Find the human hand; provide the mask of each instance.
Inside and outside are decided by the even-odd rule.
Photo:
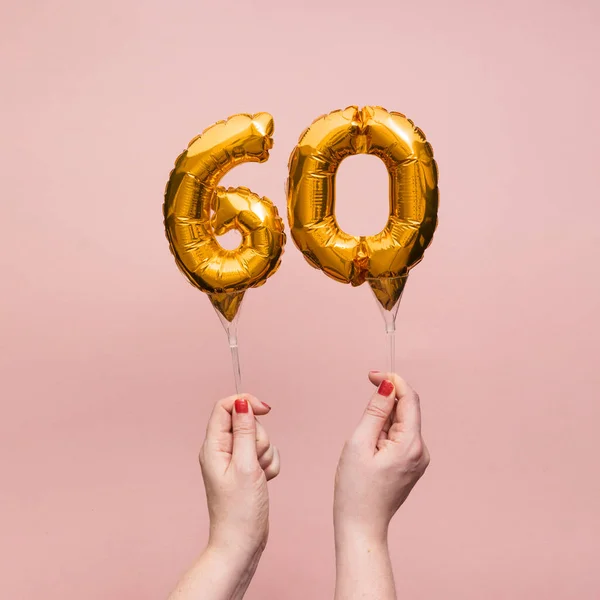
[[[210,532],[208,548],[212,551],[227,556],[227,560],[234,556],[252,557],[261,553],[267,543],[269,504],[267,486],[267,481],[278,475],[280,467],[279,451],[270,442],[264,427],[256,420],[255,415],[265,415],[270,411],[270,407],[249,394],[227,397],[217,402],[214,408],[207,427],[206,437],[199,456],[206,491],[210,520]]]
[[[275,446],[271,445],[263,426],[255,419],[255,415],[266,415],[271,407],[246,394],[226,398],[217,402],[208,423],[206,437],[199,456],[207,497],[210,520],[210,531],[208,547],[182,578],[168,600],[190,600],[200,598],[207,600],[241,600],[252,579],[268,537],[268,502],[267,481],[279,474],[279,454]]]
[[[396,374],[386,374],[373,371],[369,375],[370,382],[380,387],[370,400],[359,424],[344,446],[336,473],[334,508],[334,520],[337,536],[342,538],[346,534],[374,541],[386,540],[389,521],[404,501],[429,464],[429,454],[421,435],[420,401],[415,391]]]

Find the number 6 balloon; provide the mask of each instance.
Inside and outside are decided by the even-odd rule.
[[[253,115],[243,114],[235,115],[210,127],[191,141],[187,149],[178,158],[166,186],[163,210],[166,234],[178,267],[194,286],[207,293],[227,332],[233,363],[236,392],[241,392],[241,374],[238,355],[237,324],[241,302],[247,288],[261,286],[278,269],[285,242],[284,226],[276,208],[268,198],[262,198],[243,187],[225,189],[217,185],[226,172],[242,162],[265,162],[272,146],[273,118],[267,112]],[[228,250],[219,245],[216,237],[236,228],[242,234],[242,242],[236,250]]]
[[[303,133],[289,160],[288,199],[288,214],[292,238],[310,264],[336,280],[358,286],[368,280],[384,316],[389,349],[389,371],[395,371],[395,318],[410,269],[420,261],[433,236],[437,224],[438,192],[437,182],[438,176],[432,148],[421,130],[402,114],[368,106],[361,109],[353,106],[320,117]],[[388,222],[381,232],[372,236],[351,236],[340,229],[335,218],[335,178],[340,162],[346,157],[362,153],[371,154],[380,158],[387,167],[390,180],[390,205]],[[364,207],[368,211],[368,198]]]

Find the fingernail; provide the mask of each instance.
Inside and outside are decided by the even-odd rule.
[[[378,370],[371,370],[370,373],[373,373],[376,374],[381,372]]]
[[[392,392],[394,388],[394,386],[392,382],[388,380],[385,380],[379,385],[378,390],[378,394],[384,396],[389,396]]]
[[[236,399],[234,405],[235,403],[235,409],[236,413],[248,413],[248,401],[245,399]]]
[[[263,401],[260,402],[266,407],[266,408],[270,410],[271,408],[271,406],[265,402]]]

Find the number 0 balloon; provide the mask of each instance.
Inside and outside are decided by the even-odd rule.
[[[290,158],[288,188],[288,214],[293,240],[310,264],[336,280],[356,286],[368,281],[383,311],[390,343],[391,367],[393,371],[395,315],[410,269],[420,261],[433,236],[437,223],[438,196],[437,171],[432,149],[421,130],[402,114],[388,111],[380,107],[351,107],[320,117],[303,133]],[[371,154],[380,158],[386,166],[390,177],[389,220],[381,232],[372,236],[352,236],[340,229],[335,218],[335,177],[341,161],[350,156],[362,153]],[[363,202],[364,211],[370,210],[367,197]]]

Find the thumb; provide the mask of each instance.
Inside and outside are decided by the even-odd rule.
[[[256,447],[256,423],[252,408],[247,399],[243,398],[235,400],[232,415],[233,448],[232,453],[232,462],[236,463],[240,468],[250,470],[258,463]]]
[[[356,429],[353,437],[369,445],[370,447],[375,448],[380,434],[395,405],[394,389],[394,385],[391,381],[383,379],[376,393],[372,396]]]

